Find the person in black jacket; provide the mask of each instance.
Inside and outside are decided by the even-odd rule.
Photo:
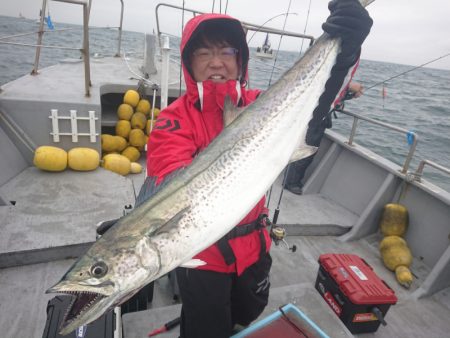
[[[317,152],[310,156],[294,162],[289,165],[287,169],[287,175],[284,184],[284,188],[293,193],[299,195],[303,194],[303,179],[307,169],[312,162]],[[315,140],[316,145],[320,144],[320,142],[325,132],[325,128],[331,128],[332,124],[332,111],[341,109],[344,99],[346,100],[360,97],[363,93],[364,88],[363,85],[357,82],[350,82],[349,86],[344,92],[343,99],[339,98],[335,103],[334,107],[323,122],[320,129],[316,131]]]

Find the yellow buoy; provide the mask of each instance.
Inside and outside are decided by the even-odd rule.
[[[140,112],[146,115],[146,117],[149,113],[151,108],[151,105],[149,101],[145,99],[141,99],[138,103],[137,107],[136,108],[136,112]]]
[[[119,120],[116,125],[115,129],[116,133],[116,135],[121,136],[126,139],[128,139],[129,134],[131,130],[131,125],[130,121],[124,120]]]
[[[137,147],[141,147],[145,145],[146,141],[146,138],[144,133],[143,130],[139,129],[132,129],[130,132],[129,137],[129,141],[130,145]]]
[[[139,93],[137,91],[133,90],[127,90],[125,94],[124,93],[123,103],[125,103],[131,105],[132,107],[136,107],[137,106],[140,99]]]
[[[399,266],[404,266],[409,267],[412,262],[412,257],[411,252],[407,245],[395,245],[397,246],[392,246],[382,251],[381,254],[383,261],[384,265],[389,269],[393,271]]]
[[[121,154],[124,156],[126,156],[131,162],[135,162],[139,159],[141,154],[139,150],[136,147],[132,146],[128,146],[123,150]]]
[[[116,150],[119,152],[123,151],[127,146],[128,144],[127,140],[124,137],[116,135],[114,136],[117,146]]]
[[[131,169],[131,164],[130,160],[126,157],[122,155],[118,154],[109,154],[103,157],[102,167],[108,170],[112,171],[116,173],[124,176],[129,174]]]
[[[139,163],[135,162],[131,162],[131,173],[133,174],[137,174],[142,172],[142,167]]]
[[[409,249],[406,241],[400,236],[393,235],[384,237],[379,246],[382,259],[385,266],[390,270],[395,271],[398,266],[404,266],[409,267],[412,262],[412,257],[410,249]]]
[[[66,169],[67,165],[67,152],[63,149],[57,147],[51,146],[39,146],[35,151],[33,162],[36,167],[42,170],[56,172],[62,171]]]
[[[157,120],[155,119],[158,117],[160,113],[160,109],[159,109],[155,107],[153,110],[153,119]],[[151,116],[150,117],[151,119]]]
[[[402,205],[394,203],[390,203],[385,205],[381,219],[380,223],[380,227],[381,231],[384,236],[388,236],[392,235],[403,236],[407,230],[408,222],[408,212],[406,208]]]
[[[104,157],[105,156],[109,154],[120,154],[120,152],[116,151],[106,152],[102,151],[102,157],[103,155],[102,160]]]
[[[120,105],[119,106],[117,112],[118,118],[121,120],[130,120],[134,112],[133,108],[131,105],[124,103]]]
[[[131,125],[132,129],[143,129],[145,128],[147,119],[144,113],[139,112],[135,112],[131,118]]]
[[[102,151],[107,152],[117,151],[118,144],[116,140],[113,135],[106,134],[102,134],[101,137],[101,145]]]
[[[98,167],[100,162],[100,158],[99,153],[95,150],[91,148],[78,147],[71,149],[68,153],[68,166],[72,169],[78,171],[89,171],[94,170]]]
[[[391,236],[387,236],[383,238],[379,245],[379,248],[380,252],[383,252],[384,250],[389,248],[393,246],[402,245],[407,245],[406,241],[401,237],[399,236],[393,235]]]
[[[396,278],[399,283],[403,286],[407,288],[409,288],[411,285],[413,281],[413,276],[409,268],[405,266],[401,265],[395,269]]]

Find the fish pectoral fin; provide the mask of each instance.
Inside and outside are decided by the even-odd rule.
[[[224,102],[223,117],[224,125],[225,127],[232,123],[240,114],[245,108],[240,108],[235,106],[231,98],[227,95]]]
[[[189,207],[185,207],[177,212],[177,213],[173,215],[168,219],[157,219],[151,222],[157,225],[153,227],[153,231],[147,233],[147,236],[151,236],[169,232],[173,229],[177,227],[180,220],[185,214],[189,209]]]
[[[310,156],[317,152],[318,147],[312,146],[311,146],[304,144],[295,150],[291,157],[289,161],[289,163],[291,163]]]
[[[198,259],[192,259],[180,265],[180,267],[189,268],[197,268],[195,267],[206,265],[206,262],[202,260]]]

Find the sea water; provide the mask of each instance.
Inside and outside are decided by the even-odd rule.
[[[450,71],[430,68],[418,68],[385,83],[384,96],[382,84],[365,91],[364,96],[346,102],[345,109],[349,111],[412,131],[418,135],[417,148],[408,170],[415,171],[421,159],[430,160],[450,169]],[[402,167],[409,149],[407,133],[400,133],[360,120],[354,141],[401,166]],[[262,60],[253,56],[256,50],[250,50],[251,58],[249,66],[249,85],[253,88],[265,89],[285,72],[300,56],[299,52],[280,51],[275,58]],[[35,48],[0,43],[0,86],[30,72],[33,68]],[[354,79],[368,88],[376,84],[413,68],[412,66],[365,60],[362,59]],[[80,48],[82,44],[82,26],[57,23],[54,30],[44,35],[43,44]],[[90,32],[90,55],[111,56],[117,52],[117,38],[118,34],[116,29],[91,27]],[[0,16],[0,37],[29,32],[37,32],[39,27],[35,20]],[[144,46],[144,34],[124,31],[122,37],[122,53],[131,58],[142,58]],[[42,48],[39,65],[40,69],[67,58],[81,58],[79,50],[65,50]],[[450,192],[450,176],[427,165],[424,172],[424,178]],[[350,135],[353,118],[347,115],[338,113],[337,119],[333,119],[333,129],[346,137]],[[37,33],[3,40],[25,44],[35,44],[37,40]],[[172,55],[176,58],[179,40],[171,39]],[[130,61],[130,68],[138,70],[138,65]]]

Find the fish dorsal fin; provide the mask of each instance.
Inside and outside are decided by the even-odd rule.
[[[318,147],[306,145],[307,144],[303,144],[303,145],[296,149],[292,155],[289,161],[291,163],[310,156],[317,152]]]
[[[227,95],[225,98],[223,112],[223,117],[224,125],[225,127],[232,123],[236,118],[245,108],[240,108],[235,106],[231,98]]]

